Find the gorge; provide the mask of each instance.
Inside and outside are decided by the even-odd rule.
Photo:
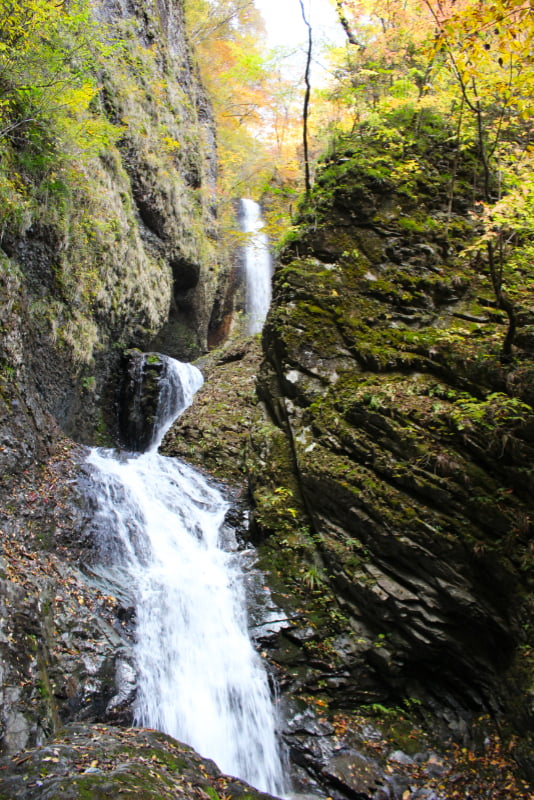
[[[505,265],[517,323],[510,359],[502,350],[509,319],[495,292],[480,234],[485,174],[471,140],[460,146],[448,115],[427,104],[416,116],[399,101],[382,122],[373,117],[332,141],[318,164],[310,196],[302,199],[272,266],[262,262],[272,282],[262,280],[260,308],[246,299],[244,260],[234,250],[258,230],[257,205],[246,200],[248,223],[234,215],[229,233],[223,216],[237,201],[217,195],[215,129],[210,102],[198,76],[179,0],[98,0],[95,14],[118,45],[98,69],[99,85],[88,110],[100,144],[77,151],[68,121],[48,121],[50,136],[38,151],[43,125],[2,137],[0,453],[0,746],[0,800],[110,797],[244,800],[292,793],[338,800],[437,800],[530,797],[533,777],[533,579],[532,518],[534,297],[528,231],[518,238],[516,259]],[[261,205],[267,217],[279,186],[274,179]],[[242,601],[253,594],[248,621],[255,648],[247,637]]]

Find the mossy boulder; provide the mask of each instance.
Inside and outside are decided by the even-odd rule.
[[[205,382],[196,395],[193,405],[180,416],[164,439],[161,448],[163,454],[183,458],[214,476],[242,490],[246,485],[247,461],[254,429],[261,425],[262,413],[258,406],[256,390],[256,377],[261,359],[261,344],[258,338],[243,340],[232,340],[195,362],[204,374]]]
[[[0,787],[0,800],[53,800],[63,798],[70,800],[98,800],[113,797],[127,797],[139,800],[189,798],[200,800],[219,800],[224,797],[231,797],[237,800],[266,800],[271,795],[263,794],[237,779],[223,775],[211,761],[203,759],[190,748],[163,734],[150,730],[130,728],[125,729],[95,725],[71,724],[62,729],[54,740],[37,749],[26,751],[22,756],[3,761],[0,765],[2,780]]]

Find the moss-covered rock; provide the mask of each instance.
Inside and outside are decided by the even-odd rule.
[[[261,346],[258,339],[230,342],[195,362],[205,376],[205,383],[196,395],[194,404],[181,415],[163,441],[161,450],[163,454],[182,458],[215,476],[241,488],[246,484],[247,462],[254,430],[260,425],[262,414],[259,408],[255,384],[261,358]]]
[[[1,800],[50,800],[64,798],[71,800],[94,800],[121,796],[143,800],[154,798],[195,798],[199,800],[220,800],[223,796],[240,800],[259,800],[270,797],[231,777],[224,776],[211,761],[203,759],[190,748],[161,733],[142,729],[124,729],[94,725],[71,724],[60,731],[55,739],[39,749],[29,750],[21,757],[3,761],[0,766],[2,777],[0,796]]]
[[[505,716],[514,697],[523,699],[514,723],[524,734],[533,727],[530,679],[516,667],[519,651],[531,646],[532,557],[531,552],[533,425],[531,352],[528,336],[517,338],[513,361],[503,365],[500,355],[507,322],[496,309],[488,276],[473,269],[466,253],[476,231],[467,211],[474,156],[462,152],[453,184],[450,170],[455,154],[443,134],[447,123],[441,122],[441,132],[426,140],[407,135],[400,154],[380,140],[358,134],[358,141],[346,139],[318,173],[316,186],[281,254],[275,276],[274,299],[263,336],[265,357],[257,389],[277,432],[266,431],[262,449],[274,458],[256,466],[254,489],[258,521],[265,534],[264,557],[287,585],[298,588],[309,620],[322,595],[337,613],[316,616],[315,642],[331,641],[343,631],[350,634],[343,678],[332,664],[329,694],[341,708],[370,697],[395,702],[413,695],[439,714],[486,711]],[[516,299],[519,315],[527,316],[533,299],[528,286]],[[288,457],[276,458],[278,436],[285,438]],[[285,498],[284,504],[270,501],[271,516],[264,511],[268,494]]]

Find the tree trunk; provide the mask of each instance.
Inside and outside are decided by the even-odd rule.
[[[346,34],[348,40],[350,44],[357,46],[362,47],[361,43],[357,41],[351,29],[343,7],[343,3],[342,0],[336,0],[336,8],[338,17],[341,24]]]
[[[299,0],[301,9],[302,17],[308,31],[308,41],[307,56],[305,72],[305,91],[303,111],[303,145],[305,176],[305,192],[307,199],[311,192],[311,184],[309,158],[308,137],[308,130],[309,108],[311,90],[310,75],[310,71],[312,51],[312,28],[306,16],[304,7],[303,0]]]
[[[502,287],[502,255],[500,265],[497,264],[493,242],[489,241],[487,244],[488,261],[492,283],[498,307],[506,312],[508,319],[508,329],[502,346],[501,355],[501,362],[508,363],[512,357],[512,349],[515,337],[517,326],[517,321],[515,307],[511,300],[507,297]]]

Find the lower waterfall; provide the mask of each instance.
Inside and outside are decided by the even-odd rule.
[[[93,449],[89,455],[96,505],[94,525],[102,558],[120,572],[137,611],[135,653],[137,677],[135,721],[138,725],[156,728],[194,747],[201,755],[213,759],[223,772],[242,778],[259,789],[279,796],[286,790],[276,733],[276,716],[265,670],[249,639],[241,555],[222,525],[229,503],[199,472],[179,460],[160,456],[156,451],[169,424],[186,406],[203,380],[197,368],[168,359],[167,380],[178,389],[160,393],[160,404],[174,406],[161,409],[158,436],[148,452],[142,454],[122,453],[105,449]]]

